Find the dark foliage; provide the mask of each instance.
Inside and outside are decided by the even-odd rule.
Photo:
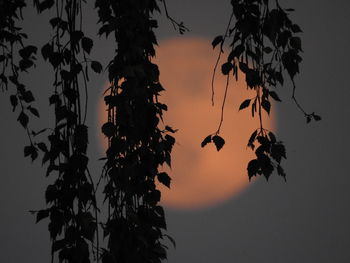
[[[248,89],[256,90],[256,97],[245,99],[239,107],[239,111],[251,107],[252,117],[258,115],[260,127],[252,133],[247,145],[254,150],[256,144],[260,145],[255,151],[256,159],[249,161],[247,169],[249,178],[258,175],[264,175],[267,180],[275,169],[279,175],[285,178],[285,174],[280,164],[282,158],[286,158],[285,147],[281,141],[277,141],[273,133],[264,128],[262,118],[263,111],[270,115],[271,107],[271,99],[280,102],[280,98],[275,91],[278,85],[283,85],[285,74],[289,76],[293,86],[293,93],[292,98],[309,123],[312,119],[317,121],[321,119],[319,115],[306,113],[295,98],[295,83],[294,79],[299,70],[299,66],[302,59],[300,55],[302,51],[301,39],[298,35],[301,31],[300,27],[291,21],[288,15],[294,10],[281,8],[278,1],[260,0],[231,0],[232,13],[224,35],[216,36],[212,43],[213,48],[219,47],[219,54],[214,71],[213,79],[224,48],[225,41],[229,41],[230,50],[226,60],[221,67],[222,75],[232,75],[237,79],[239,70],[243,73]],[[218,140],[213,139],[218,136],[223,120],[223,110],[226,98],[227,84],[223,103],[221,119],[219,127],[215,133],[205,138],[202,143],[202,147],[213,140],[218,150],[222,147],[223,141],[218,144]],[[214,100],[214,86],[211,94]],[[234,16],[236,22],[231,25]]]
[[[165,173],[159,171],[159,167],[164,164],[171,165],[170,153],[176,140],[170,134],[175,133],[170,127],[160,128],[163,112],[168,107],[158,101],[159,92],[163,89],[159,81],[159,68],[150,60],[155,54],[154,44],[157,44],[153,29],[157,27],[157,21],[152,18],[153,13],[159,11],[158,3],[154,0],[146,1],[113,1],[97,0],[96,4],[101,24],[100,35],[113,35],[118,46],[116,55],[109,64],[108,69],[110,85],[105,100],[108,111],[108,121],[102,127],[102,131],[108,139],[109,147],[106,153],[107,157],[104,176],[107,182],[104,190],[105,198],[108,202],[109,210],[107,221],[103,226],[104,230],[104,236],[108,238],[108,247],[102,255],[102,261],[106,263],[123,262],[159,262],[166,258],[166,248],[162,241],[166,227],[163,208],[158,204],[162,195],[156,187],[156,180],[170,188],[170,177]]]
[[[50,105],[54,108],[55,124],[48,136],[49,147],[43,142],[37,144],[37,148],[43,153],[42,163],[48,165],[46,176],[55,176],[54,183],[48,186],[45,193],[47,208],[36,212],[38,222],[45,218],[49,219],[49,230],[52,241],[52,258],[57,254],[60,262],[90,262],[90,252],[89,243],[94,244],[95,236],[97,236],[97,208],[94,185],[88,167],[87,147],[88,143],[88,129],[85,124],[87,101],[82,101],[81,93],[87,92],[87,88],[89,65],[95,71],[93,64],[87,57],[93,46],[93,40],[84,35],[82,25],[82,11],[84,2],[79,0],[49,1],[34,1],[34,5],[40,13],[52,8],[56,10],[55,15],[49,22],[52,28],[52,38],[41,49],[42,58],[51,65],[54,72],[53,93],[49,99]],[[35,148],[25,148],[25,154],[33,157]],[[93,255],[98,258],[98,238],[97,245]],[[50,131],[45,129],[35,135]]]
[[[157,42],[154,30],[158,25],[152,14],[160,12],[159,4],[163,5],[165,14],[177,31],[181,34],[188,30],[183,23],[179,23],[169,16],[165,0],[95,0],[95,7],[101,26],[97,35],[115,38],[116,52],[107,67],[110,83],[104,99],[108,113],[108,121],[100,128],[108,141],[104,168],[101,176],[106,182],[103,191],[108,208],[108,216],[102,223],[98,222],[98,211],[93,180],[88,168],[88,128],[85,123],[87,112],[87,87],[90,70],[100,74],[103,70],[103,64],[89,58],[95,42],[83,30],[83,11],[86,0],[33,0],[34,6],[39,14],[50,9],[54,16],[48,21],[52,29],[49,41],[38,50],[35,46],[25,44],[27,36],[18,25],[22,11],[26,4],[25,0],[1,0],[0,5],[0,85],[2,90],[12,90],[9,99],[13,111],[18,111],[17,121],[26,129],[30,143],[24,147],[24,155],[34,161],[41,154],[43,164],[47,165],[46,176],[54,177],[53,183],[47,186],[45,193],[46,207],[37,211],[32,211],[36,216],[36,223],[48,218],[48,228],[52,243],[51,253],[53,262],[57,257],[59,262],[78,263],[88,263],[92,260],[105,263],[134,262],[158,263],[167,258],[167,248],[163,242],[166,237],[175,246],[174,240],[166,234],[166,222],[163,208],[159,204],[162,195],[156,186],[156,181],[171,188],[171,177],[159,168],[164,165],[171,166],[171,152],[176,139],[172,135],[177,131],[163,123],[163,113],[168,106],[160,102],[159,97],[164,88],[159,82],[159,67],[152,62]],[[213,48],[219,47],[218,65],[225,41],[230,39],[231,50],[221,68],[221,73],[227,76],[227,83],[218,130],[203,140],[202,147],[213,142],[219,152],[226,142],[219,134],[223,118],[223,111],[230,76],[238,77],[238,69],[244,73],[248,88],[256,91],[256,97],[244,100],[239,107],[239,111],[251,107],[252,116],[259,116],[260,127],[253,132],[247,144],[255,152],[256,158],[248,163],[248,177],[263,175],[267,180],[276,168],[278,175],[286,177],[280,161],[287,156],[283,143],[277,140],[274,134],[263,127],[262,112],[271,113],[271,99],[281,101],[274,88],[284,83],[284,71],[288,74],[293,84],[293,100],[305,115],[307,122],[322,119],[314,113],[307,114],[295,99],[294,77],[299,71],[302,47],[298,34],[302,30],[287,17],[290,10],[282,9],[278,3],[271,9],[268,0],[231,0],[232,14],[225,34],[216,37],[212,42]],[[35,99],[32,93],[20,80],[20,74],[25,73],[34,67],[37,53],[53,68],[53,90],[48,100],[55,116],[53,127],[34,131],[29,128],[30,116],[39,117],[39,112],[33,105]],[[101,226],[108,241],[106,249],[99,246],[98,230]],[[231,28],[231,21],[234,16],[237,21]],[[47,141],[40,136],[47,134]]]
[[[0,86],[2,91],[11,89],[10,102],[13,111],[19,111],[17,120],[25,129],[28,136],[30,145],[25,148],[25,156],[30,156],[34,160],[37,156],[37,150],[30,131],[29,124],[29,116],[39,117],[39,112],[32,104],[35,100],[35,99],[32,93],[20,79],[20,72],[28,72],[29,69],[35,66],[35,64],[37,49],[35,46],[25,44],[28,37],[18,25],[23,18],[22,15],[22,11],[26,6],[25,0],[4,0],[0,2]]]

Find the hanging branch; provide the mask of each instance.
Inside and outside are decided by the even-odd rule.
[[[168,10],[166,2],[166,0],[161,0],[159,1],[163,2],[164,9],[167,19],[169,19],[173,26],[174,30],[178,30],[180,34],[184,34],[187,30],[188,31],[190,30],[185,26],[183,22],[178,22],[170,16]]]
[[[106,183],[104,190],[105,198],[109,207],[108,214],[104,228],[105,235],[108,239],[108,247],[102,256],[103,262],[159,262],[167,257],[166,248],[162,243],[162,239],[168,236],[162,233],[166,228],[164,210],[159,204],[161,193],[156,187],[156,180],[170,188],[170,177],[164,172],[159,172],[159,167],[164,164],[171,165],[170,153],[176,140],[169,134],[173,131],[170,127],[160,128],[163,112],[168,107],[158,101],[158,96],[163,89],[159,81],[159,71],[157,65],[152,63],[151,59],[155,56],[154,46],[157,42],[153,30],[157,25],[157,21],[153,19],[152,13],[159,10],[157,1],[137,1],[121,0],[113,1],[97,0],[96,5],[102,26],[99,31],[100,35],[114,35],[117,46],[115,56],[109,64],[108,68],[110,85],[106,92],[105,101],[108,112],[108,120],[102,127],[102,132],[108,139],[107,160],[104,167]]]
[[[33,138],[34,132],[29,128],[29,115],[39,118],[39,112],[33,105],[35,99],[32,93],[20,79],[22,73],[26,72],[35,66],[37,47],[30,45],[23,45],[27,38],[27,36],[18,25],[21,19],[23,21],[22,12],[26,5],[24,0],[11,1],[9,0],[4,0],[0,2],[0,86],[2,91],[6,91],[10,88],[15,90],[10,97],[10,103],[14,112],[19,106],[19,114],[17,120],[25,129],[30,145],[24,147],[24,155],[30,157],[32,161],[36,159],[38,155],[38,148],[36,143]]]
[[[101,73],[102,67],[99,62],[86,59],[93,46],[93,40],[87,37],[82,30],[83,18],[82,10],[85,0],[41,1],[35,0],[34,4],[39,13],[52,8],[56,9],[55,15],[50,21],[53,31],[53,38],[41,48],[41,52],[44,59],[52,65],[54,72],[54,90],[49,99],[50,105],[54,106],[55,116],[55,125],[48,137],[50,148],[45,143],[41,143],[39,148],[44,154],[43,163],[48,163],[46,176],[56,176],[55,182],[46,188],[45,196],[48,208],[36,211],[37,222],[49,217],[49,230],[52,241],[51,253],[53,262],[57,255],[60,262],[89,262],[90,258],[89,243],[91,245],[94,258],[99,262],[99,252],[97,210],[95,191],[92,177],[88,170],[87,146],[88,142],[88,129],[85,124],[87,100],[87,93],[85,95],[85,106],[82,105],[82,92],[87,92],[88,64],[94,72]]]
[[[221,68],[223,75],[233,74],[238,79],[238,67],[245,76],[247,87],[257,92],[255,98],[245,100],[240,104],[239,111],[251,106],[252,118],[257,113],[259,120],[259,128],[252,133],[248,142],[248,146],[255,151],[256,158],[250,161],[247,168],[249,179],[254,176],[263,175],[267,180],[275,169],[279,175],[285,178],[285,173],[281,165],[282,158],[286,158],[286,151],[282,142],[276,140],[275,134],[264,128],[262,115],[264,111],[270,115],[271,105],[270,98],[276,101],[281,101],[275,90],[277,86],[284,84],[284,75],[285,71],[292,81],[293,87],[292,99],[305,116],[308,123],[313,119],[319,121],[320,117],[314,113],[308,114],[295,98],[296,87],[294,78],[299,71],[299,65],[302,60],[300,56],[301,49],[301,39],[296,35],[301,32],[300,27],[289,19],[288,15],[291,9],[282,9],[277,0],[272,10],[268,0],[255,0],[251,1],[235,0],[230,2],[236,21],[230,30],[232,15],[231,16],[224,36],[217,36],[212,43],[213,48],[220,44],[218,60],[214,68],[213,81],[215,76],[215,72],[227,37],[231,39],[230,46],[231,50]],[[218,137],[223,119],[221,116],[219,127],[216,133],[208,136],[202,141],[202,147],[212,141],[219,151],[225,142],[223,138]],[[226,85],[225,95],[228,90]],[[256,144],[260,145],[255,150]],[[224,96],[223,105],[226,101]],[[222,106],[222,117],[224,108]]]

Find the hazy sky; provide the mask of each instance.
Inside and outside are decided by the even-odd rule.
[[[251,184],[243,193],[219,205],[207,209],[188,211],[167,209],[168,231],[177,240],[177,248],[169,250],[169,263],[237,262],[242,263],[300,262],[337,263],[350,262],[350,214],[349,210],[350,194],[350,178],[347,166],[350,160],[348,149],[350,144],[347,138],[350,131],[349,118],[350,110],[348,101],[350,97],[348,65],[350,58],[349,18],[350,2],[345,0],[329,1],[280,1],[282,6],[296,8],[291,18],[300,25],[304,32],[302,36],[304,53],[301,74],[297,77],[298,97],[308,111],[314,111],[322,116],[322,122],[306,124],[304,118],[290,100],[291,90],[288,85],[281,90],[282,103],[278,113],[278,136],[286,143],[288,160],[284,164],[287,175],[287,183],[274,175],[267,184],[263,179]],[[0,163],[2,168],[0,190],[0,262],[49,262],[49,240],[46,222],[35,225],[35,218],[27,211],[43,208],[45,204],[43,192],[50,180],[44,177],[45,171],[38,162],[33,164],[23,157],[23,146],[27,143],[24,132],[16,121],[17,115],[11,112],[7,94],[0,95],[0,108],[2,124],[0,132]],[[179,0],[167,3],[173,17],[184,22],[192,30],[184,36],[208,38],[208,46],[215,35],[222,34],[229,15],[230,6],[228,0],[213,1]],[[51,89],[50,68],[45,65],[38,65],[38,70],[27,80],[37,98],[42,118],[35,126],[40,128],[48,119],[46,95]],[[44,18],[40,19],[28,12],[26,26],[29,32],[34,32],[34,42],[40,46],[50,37],[45,34]],[[162,20],[162,25],[157,32],[160,40],[179,36],[172,28],[168,21]],[[98,97],[107,76],[97,76],[91,83],[91,98]],[[106,62],[113,47],[109,44],[97,43],[94,55],[104,57]],[[94,109],[96,102],[91,101],[89,125],[92,133],[95,125]],[[94,161],[100,157],[95,154],[96,158],[91,160],[92,169],[97,174],[102,164]],[[98,152],[98,146],[91,135],[90,152]],[[86,25],[93,29],[96,22],[92,17]]]

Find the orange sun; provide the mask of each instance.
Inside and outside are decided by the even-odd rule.
[[[237,83],[233,77],[230,81],[224,113],[224,122],[221,129],[220,136],[224,138],[226,142],[223,148],[218,153],[214,145],[210,144],[202,149],[200,145],[203,138],[216,131],[220,120],[222,101],[226,83],[226,78],[221,74],[219,65],[215,80],[215,105],[211,106],[211,81],[213,69],[216,60],[217,52],[212,50],[209,40],[197,38],[177,38],[161,42],[157,51],[157,58],[153,61],[160,67],[160,81],[165,89],[160,98],[161,102],[166,103],[169,110],[164,115],[164,122],[178,131],[175,135],[177,141],[173,149],[172,158],[172,168],[162,167],[172,177],[171,190],[162,185],[158,185],[162,193],[162,203],[169,207],[180,209],[188,209],[208,207],[226,200],[242,191],[249,184],[246,168],[248,161],[254,157],[254,153],[246,147],[250,135],[259,125],[257,118],[252,119],[250,107],[238,113],[239,106],[243,100],[254,97],[254,92],[247,89],[241,74]],[[105,105],[101,103],[100,109],[99,128],[105,122]],[[264,124],[266,128],[271,129],[273,125],[274,116],[264,116]],[[102,145],[107,145],[104,137]],[[223,57],[228,55],[223,53]]]

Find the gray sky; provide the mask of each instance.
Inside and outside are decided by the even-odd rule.
[[[168,231],[177,240],[177,250],[169,249],[169,263],[236,262],[242,263],[295,262],[341,263],[350,261],[350,214],[348,209],[350,180],[347,166],[350,160],[348,152],[349,142],[346,138],[350,130],[348,100],[350,96],[347,65],[350,58],[349,18],[350,2],[345,0],[331,1],[281,1],[281,5],[297,9],[291,18],[303,28],[303,61],[300,75],[297,79],[299,101],[310,111],[314,111],[324,117],[321,122],[306,125],[304,118],[290,100],[291,91],[288,85],[281,90],[283,104],[279,107],[278,120],[278,137],[286,143],[288,159],[283,163],[287,174],[287,183],[274,175],[268,183],[261,179],[250,186],[240,195],[216,206],[206,209],[190,211],[167,209]],[[49,254],[47,223],[35,224],[35,219],[27,211],[44,207],[44,190],[49,181],[44,176],[45,170],[38,162],[31,164],[29,160],[22,157],[23,147],[27,143],[25,135],[16,120],[17,116],[11,112],[7,95],[0,97],[0,109],[3,125],[0,131],[0,163],[2,167],[0,190],[0,207],[2,212],[0,219],[0,262],[48,262]],[[229,15],[229,1],[178,0],[167,3],[173,17],[184,22],[192,31],[181,37],[192,36],[207,37],[209,45],[214,36],[222,34]],[[28,80],[41,108],[42,120],[35,126],[40,128],[50,115],[44,110],[49,103],[43,100],[51,88],[50,69],[45,65],[39,65],[37,72],[32,74]],[[29,32],[36,31],[34,39],[40,46],[47,37],[41,30],[44,21],[28,13],[30,21],[26,26]],[[157,32],[159,40],[178,36],[168,21],[162,21],[162,25]],[[97,76],[91,83],[91,98],[97,97],[107,76]],[[112,45],[96,43],[94,55],[108,59],[108,50],[113,50]],[[97,175],[102,164],[92,159],[90,163]],[[91,136],[90,152],[98,152],[98,147]],[[89,120],[91,131],[95,125],[94,113]],[[87,26],[94,26],[95,22],[92,18]],[[91,102],[91,114],[95,105]]]

